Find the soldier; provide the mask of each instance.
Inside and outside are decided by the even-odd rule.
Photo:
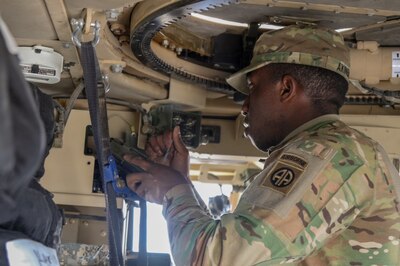
[[[0,222],[0,265],[58,265],[56,250],[60,241],[63,218],[62,213],[52,199],[52,194],[43,188],[39,182],[44,173],[44,161],[50,150],[53,142],[53,134],[55,125],[53,100],[50,95],[45,94],[36,86],[32,84],[30,89],[21,71],[14,41],[0,16],[0,52],[1,56],[0,65],[0,166],[0,205],[1,209]]]
[[[220,220],[213,220],[204,209],[188,179],[188,152],[183,145],[177,128],[171,133],[151,138],[147,150],[152,162],[127,157],[127,159],[143,168],[147,173],[129,175],[128,180],[129,187],[146,199],[163,205],[163,213],[167,221],[173,257],[177,265],[278,265],[282,264],[303,265],[398,265],[400,258],[400,215],[399,211],[400,185],[398,175],[385,152],[379,144],[340,121],[337,114],[344,101],[349,79],[349,52],[341,35],[334,31],[307,26],[292,26],[276,31],[264,33],[256,43],[252,60],[249,66],[230,77],[228,83],[247,96],[241,111],[245,117],[245,132],[255,146],[269,154],[263,170],[244,192],[234,213],[223,215]],[[172,151],[166,165],[156,164],[166,150]]]

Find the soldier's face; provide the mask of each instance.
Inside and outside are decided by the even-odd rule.
[[[279,88],[282,86],[280,82],[276,82],[276,79],[272,79],[271,73],[268,69],[268,67],[264,67],[251,72],[248,76],[249,90],[250,92],[242,107],[242,113],[245,117],[244,125],[245,127],[245,133],[247,136],[257,148],[263,151],[267,151],[271,147],[277,145],[282,139],[281,126],[283,122],[282,108],[279,97]]]

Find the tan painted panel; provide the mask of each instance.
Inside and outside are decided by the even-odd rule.
[[[65,129],[63,140],[63,147],[59,149],[53,148],[50,152],[45,164],[46,173],[41,181],[42,185],[54,194],[55,202],[59,204],[82,206],[104,207],[105,200],[103,194],[92,193],[92,188],[94,165],[94,157],[84,155],[85,130],[87,125],[91,125],[88,110],[72,110],[68,123]],[[110,137],[122,138],[126,132],[130,132],[131,125],[137,130],[137,126],[135,120],[135,113],[131,112],[113,111],[109,113],[109,119]],[[120,201],[119,206],[122,206]]]
[[[42,39],[55,40],[57,39],[57,35],[55,31],[50,17],[43,0],[2,0],[0,3],[0,8],[2,17],[10,29],[15,38]]]
[[[65,3],[66,6],[70,17],[76,17],[80,16],[81,13],[83,8],[91,8],[95,10],[104,10],[115,9],[128,6],[132,6],[136,3],[143,1],[141,0],[114,0],[110,1],[104,0],[98,1],[100,0],[66,0]]]
[[[107,223],[103,221],[85,220],[79,219],[78,222],[78,232],[79,230],[78,239],[78,243],[97,245],[107,244],[108,242],[108,238],[106,233],[107,231]]]
[[[57,149],[55,148],[51,149],[50,154],[46,161],[45,166],[46,172],[42,184],[52,192],[54,193],[83,194],[90,195],[92,191],[92,185],[94,161],[94,157],[83,155],[85,136],[85,129],[87,125],[90,125],[90,119],[87,111],[73,110],[70,115],[68,123],[65,129],[63,140],[63,148]]]
[[[158,104],[173,104],[179,106],[183,108],[188,108],[194,110],[199,110],[204,107],[206,103],[207,91],[203,88],[195,84],[185,82],[177,79],[171,78],[170,80],[170,84],[168,96],[168,99],[162,100],[153,101],[153,103]]]
[[[210,143],[204,146],[200,146],[195,152],[210,154],[219,155],[231,155],[244,157],[249,156],[261,157],[265,157],[265,155],[254,147],[249,140],[238,134],[237,125],[236,121],[231,120],[213,119],[203,119],[202,122],[203,125],[216,125],[221,127],[221,135],[220,140],[222,141],[218,144]]]
[[[341,114],[340,119],[346,123],[352,126],[361,126],[374,127],[393,128],[400,129],[400,116],[378,115],[342,115]]]
[[[304,1],[287,1],[265,0],[242,0],[239,2],[250,4],[256,4],[260,5],[261,4],[265,5],[270,4],[276,7],[299,8],[297,9],[305,8],[308,10],[325,11],[355,14],[364,14],[368,15],[370,14],[382,16],[395,16],[399,14],[399,10],[387,10],[383,8],[382,9],[362,8],[351,4],[355,1],[350,1],[348,6],[339,5],[341,6],[335,5],[335,1],[331,1],[332,3],[327,4],[311,3]]]

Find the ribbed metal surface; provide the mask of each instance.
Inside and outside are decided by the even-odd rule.
[[[373,95],[359,95],[361,96],[355,95],[357,96],[348,95],[347,97],[346,95],[345,104],[348,105],[374,105],[383,106],[388,104],[389,103],[383,100],[383,99]]]
[[[208,10],[235,3],[238,1],[234,0],[220,0],[216,1],[209,0],[207,1],[178,1],[153,13],[148,16],[134,29],[132,29],[131,36],[131,48],[136,57],[144,64],[152,69],[163,73],[169,76],[173,75],[179,78],[190,82],[204,85],[208,89],[214,91],[230,94],[232,94],[236,91],[228,85],[226,83],[204,78],[191,73],[186,72],[171,65],[157,57],[153,52],[150,46],[152,40],[155,34],[170,24],[174,23],[193,12],[199,13]]]

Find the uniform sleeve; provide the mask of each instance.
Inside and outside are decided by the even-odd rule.
[[[338,150],[327,153],[327,157],[319,157],[297,149],[285,152],[257,177],[243,195],[237,208],[233,213],[224,215],[218,220],[214,220],[201,209],[190,187],[183,185],[177,186],[167,193],[164,204],[164,215],[167,221],[172,252],[176,265],[272,265],[297,262],[302,260],[348,227],[360,213],[364,209],[368,207],[369,199],[373,198],[373,192],[365,176],[372,175],[358,156],[346,150]],[[288,186],[274,187],[271,183]],[[289,183],[290,177],[297,182]]]

